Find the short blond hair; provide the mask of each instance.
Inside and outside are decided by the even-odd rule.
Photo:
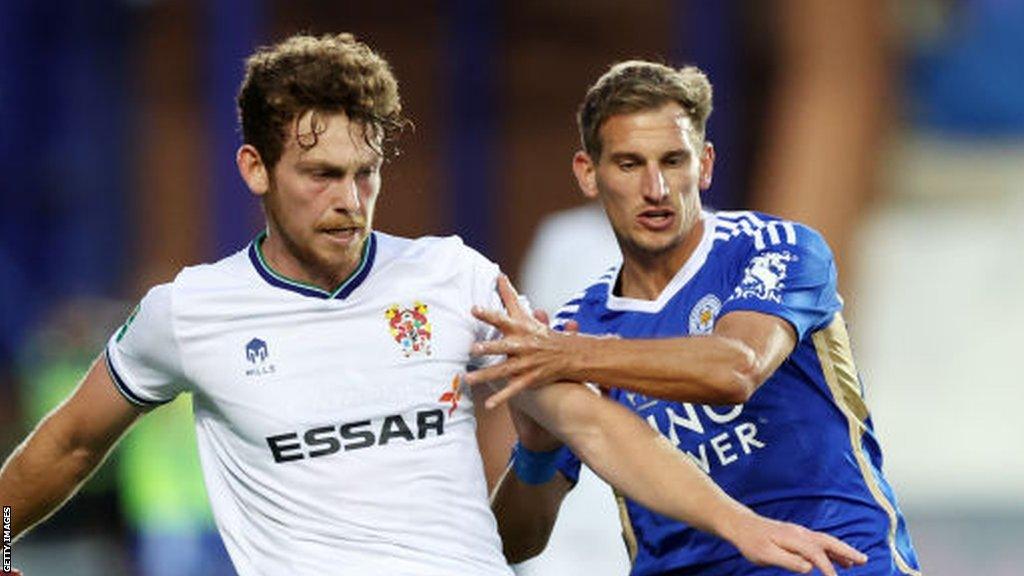
[[[604,122],[613,115],[633,113],[658,108],[669,102],[677,102],[691,120],[700,140],[704,139],[707,120],[712,110],[712,87],[706,75],[695,66],[688,66],[678,69],[652,62],[636,60],[615,63],[589,88],[577,114],[577,121],[583,149],[597,162],[603,149],[599,131]]]

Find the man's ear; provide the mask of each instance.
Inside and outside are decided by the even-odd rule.
[[[598,191],[596,183],[596,167],[590,156],[585,151],[577,151],[574,156],[572,166],[578,184],[584,196],[590,199],[595,199],[598,195]]]
[[[708,140],[704,145],[700,160],[700,177],[699,186],[700,190],[706,190],[710,187],[712,180],[715,156],[715,150],[712,143]]]
[[[240,174],[247,186],[254,195],[261,196],[267,193],[270,187],[270,177],[267,167],[264,163],[258,151],[251,144],[244,144],[239,149],[236,155],[236,161],[238,168]]]

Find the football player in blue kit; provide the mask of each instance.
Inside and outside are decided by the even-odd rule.
[[[882,472],[882,456],[853,359],[836,288],[836,266],[823,236],[801,224],[754,212],[703,211],[699,193],[710,186],[715,153],[704,133],[711,106],[711,87],[704,74],[692,66],[678,70],[650,62],[632,61],[616,64],[589,90],[577,116],[583,145],[572,164],[583,195],[601,201],[619,243],[623,260],[557,311],[550,329],[518,307],[512,287],[503,279],[501,290],[506,311],[474,309],[476,316],[502,331],[504,339],[474,345],[477,355],[507,354],[507,360],[467,376],[469,383],[505,378],[510,384],[489,402],[493,406],[524,388],[557,381],[592,383],[661,432],[676,448],[690,455],[726,492],[765,516],[798,523],[839,537],[869,555],[868,563],[842,572],[861,575],[920,574],[918,563],[893,491]],[[517,413],[520,438],[511,469],[495,492],[493,503],[509,559],[519,562],[542,551],[563,497],[577,480],[580,462],[534,422]],[[672,574],[732,575],[781,573],[746,561],[731,544],[620,497],[624,534],[636,576]]]

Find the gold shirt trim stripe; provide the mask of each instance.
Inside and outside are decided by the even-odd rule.
[[[898,569],[905,574],[912,576],[922,576],[920,572],[911,567],[900,554],[895,542],[897,519],[895,508],[885,495],[873,473],[867,456],[863,449],[862,440],[868,414],[852,354],[849,339],[842,316],[838,312],[831,323],[825,328],[813,334],[812,338],[826,382],[836,404],[847,419],[850,440],[856,460],[864,481],[873,497],[887,514],[889,521],[887,541]]]
[[[618,508],[619,516],[622,529],[622,537],[628,553],[630,564],[634,564],[638,551],[638,545],[634,529],[629,516],[625,498],[618,490],[613,490],[614,495]]]

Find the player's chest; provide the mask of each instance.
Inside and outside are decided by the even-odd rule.
[[[713,473],[743,461],[759,452],[767,445],[763,425],[756,416],[757,407],[753,405],[718,406],[665,400],[626,390],[611,390],[611,397],[635,413],[679,449],[690,453],[704,470]],[[622,307],[617,310],[602,305],[582,309],[579,319],[582,332],[596,334],[609,334],[632,339],[649,339],[704,336],[712,333],[720,317],[723,306],[734,292],[734,279],[719,270],[711,270],[699,275],[656,310]]]
[[[440,292],[391,290],[389,294],[351,302],[273,302],[247,308],[246,313],[230,317],[215,326],[196,324],[191,331],[183,328],[182,356],[196,392],[212,400],[230,404],[233,398],[253,409],[276,409],[295,413],[386,412],[432,402],[452,387],[453,379],[464,371],[475,329],[467,305]]]
[[[583,308],[577,318],[582,332],[601,335],[610,334],[625,338],[657,338],[706,335],[713,331],[723,306],[732,294],[730,279],[721,273],[708,273],[700,275],[657,307],[647,302],[633,304],[626,300],[596,303]]]

